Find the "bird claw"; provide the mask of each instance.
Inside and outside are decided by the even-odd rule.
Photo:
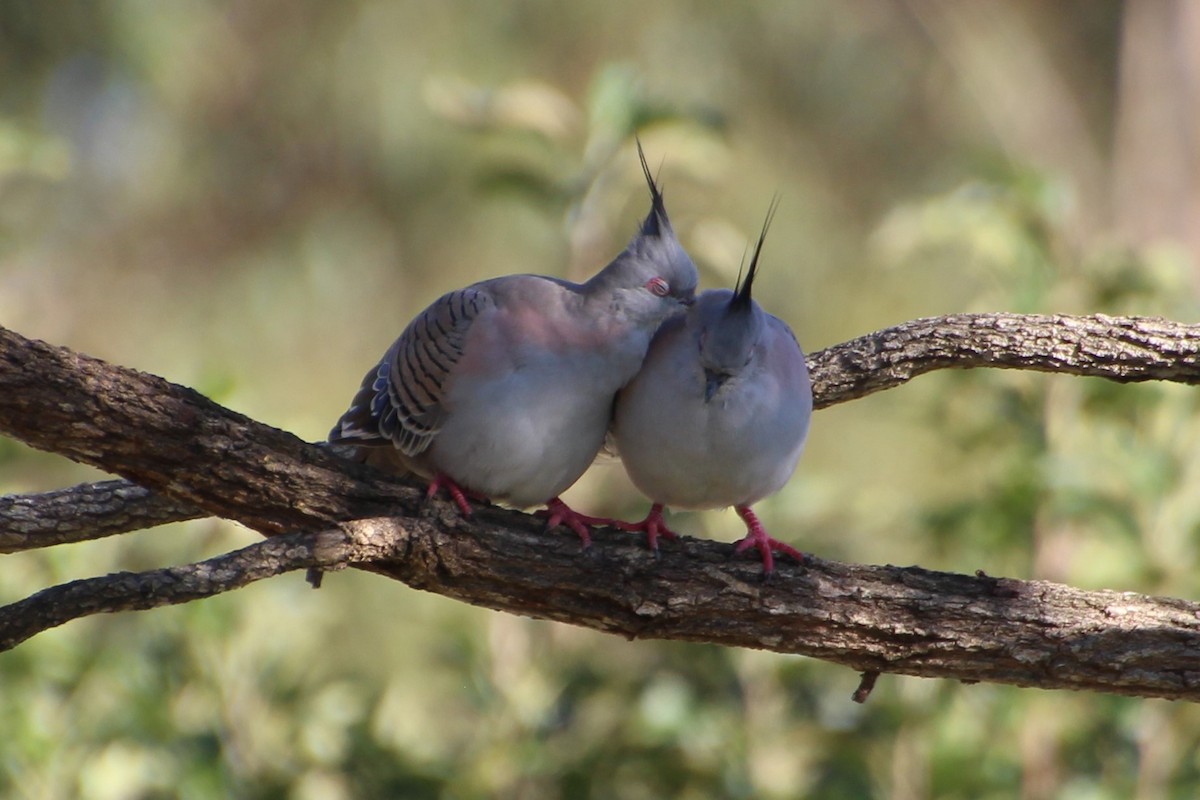
[[[752,510],[747,507],[737,507],[736,510],[746,524],[748,529],[747,536],[737,542],[734,549],[734,554],[740,554],[753,547],[757,548],[761,558],[765,576],[770,576],[774,571],[774,552],[790,556],[802,564],[806,558],[802,552],[787,544],[779,541],[769,536]]]
[[[551,530],[561,524],[571,528],[579,537],[582,543],[582,549],[586,550],[591,547],[591,540],[589,526],[620,526],[619,522],[610,518],[590,516],[576,511],[567,506],[561,499],[556,497],[547,502],[547,508],[536,513],[538,516],[548,516],[546,530]]]
[[[464,517],[471,517],[473,512],[463,490],[450,478],[444,474],[438,473],[430,483],[426,493],[428,500],[436,497],[440,490],[444,488],[455,503]]]
[[[671,540],[678,540],[678,534],[669,528],[666,524],[662,514],[663,504],[653,504],[647,516],[641,521],[636,523],[616,522],[615,526],[622,530],[630,532],[645,532],[649,549],[653,551],[656,557],[660,555],[658,543],[659,537]]]

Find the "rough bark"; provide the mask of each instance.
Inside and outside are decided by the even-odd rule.
[[[991,367],[1102,377],[1118,382],[1169,381],[1190,384],[1200,383],[1200,325],[1187,325],[1159,318],[1141,317],[993,314],[959,314],[911,321],[819,351],[810,357],[815,407],[821,408],[898,386],[917,376],[937,369]]]
[[[208,515],[193,504],[174,500],[126,480],[109,480],[37,494],[0,496],[0,553],[9,553],[67,543],[96,539],[151,527],[175,521],[182,521]]]
[[[0,431],[148,486],[186,513],[230,517],[268,535],[321,536],[351,549],[319,558],[306,550],[308,539],[285,537],[287,559],[265,548],[232,554],[240,570],[205,562],[164,571],[93,579],[75,588],[58,587],[0,610],[0,650],[41,629],[84,614],[186,601],[288,569],[356,564],[414,586],[482,606],[638,637],[702,641],[811,655],[871,673],[885,672],[1200,700],[1200,603],[1109,592],[1085,592],[1054,584],[937,573],[914,568],[857,566],[811,558],[804,566],[786,563],[765,583],[757,560],[729,560],[730,545],[685,538],[655,560],[636,536],[598,530],[593,548],[581,555],[573,534],[545,533],[540,519],[488,506],[464,522],[448,502],[422,503],[419,490],[223,408],[189,389],[0,330]],[[818,407],[885,389],[936,368],[990,366],[1097,375],[1117,380],[1200,380],[1200,327],[1150,319],[963,315],[911,322],[813,355]],[[371,551],[342,538],[360,529],[337,522],[385,516],[370,523]],[[29,532],[31,500],[10,497],[7,507]],[[6,547],[24,550],[40,533],[17,544],[0,534]],[[1,506],[0,533],[14,531]],[[56,502],[38,524],[50,525]],[[150,502],[151,495],[136,495],[131,505]]]
[[[1200,325],[1188,325],[1158,318],[1054,315],[963,314],[913,320],[808,355],[817,410],[901,385],[918,376],[937,369],[1006,368],[1100,377],[1119,382],[1161,380],[1191,384],[1200,383]],[[148,492],[135,482],[102,482],[21,498],[0,498],[0,519],[7,523],[0,531],[0,553],[105,536],[208,515],[179,496],[167,497]],[[24,439],[19,430],[3,428],[3,419],[11,415],[18,424],[32,402],[6,404],[0,397],[0,429]],[[126,390],[152,396],[168,384],[153,376],[138,374],[141,382],[126,383]],[[85,457],[55,448],[53,427],[44,425],[43,444],[29,443],[89,463]],[[26,341],[0,328],[0,355]],[[87,365],[94,360],[72,353],[78,364]],[[89,512],[85,520],[73,511],[75,504]],[[10,383],[15,384],[0,373],[0,391]],[[160,485],[144,475],[139,480],[147,486]],[[122,472],[108,460],[101,468]],[[192,465],[169,457],[163,463]],[[66,409],[63,416],[68,419],[80,409]],[[330,518],[346,518],[340,508]],[[29,428],[39,420],[31,419],[20,427]]]
[[[314,534],[286,534],[273,537],[253,545],[194,564],[135,573],[123,572],[95,578],[74,581],[40,591],[25,599],[0,608],[0,651],[10,649],[35,634],[73,619],[97,613],[147,609],[188,602],[239,588],[257,580],[300,568],[337,569],[353,563],[389,555],[386,541],[371,538],[370,519],[358,524]]]
[[[332,453],[307,444],[296,437],[226,409],[193,390],[173,384],[156,376],[116,366],[0,328],[0,430],[31,445],[115,473],[173,500],[195,507],[182,509],[189,516],[208,514],[233,518],[265,534],[324,528],[341,519],[381,516],[393,510],[399,491],[415,503],[417,494],[377,472],[357,468]],[[161,522],[168,518],[160,507],[153,508]],[[76,491],[92,492],[93,485]],[[39,524],[53,524],[44,517]]]

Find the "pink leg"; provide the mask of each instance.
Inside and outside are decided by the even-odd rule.
[[[591,538],[587,526],[617,526],[621,524],[617,521],[609,518],[588,516],[575,511],[559,498],[555,497],[547,502],[547,509],[536,513],[548,517],[547,531],[561,524],[566,524],[580,537],[584,550],[591,546]]]
[[[761,557],[765,574],[770,575],[774,570],[774,559],[772,551],[791,556],[801,563],[806,559],[803,553],[788,545],[772,538],[768,535],[755,514],[748,506],[736,506],[735,509],[747,526],[748,534],[735,545],[735,553],[741,553],[752,547],[757,547]]]
[[[427,492],[427,498],[434,498],[443,487],[459,508],[464,517],[472,517],[472,510],[462,489],[448,476],[442,473],[438,473],[429,485]]]
[[[654,503],[645,519],[637,523],[616,522],[616,526],[622,530],[633,532],[642,532],[646,534],[648,547],[657,554],[658,550],[658,539],[660,535],[664,538],[673,540],[677,539],[677,533],[668,528],[662,515],[663,507],[662,503]]]

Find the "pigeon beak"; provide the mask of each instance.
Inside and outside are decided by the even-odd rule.
[[[712,398],[719,390],[726,380],[728,376],[721,373],[708,370],[705,370],[705,377],[706,381],[705,390],[705,402],[709,402]]]

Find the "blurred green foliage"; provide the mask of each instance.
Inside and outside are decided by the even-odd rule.
[[[999,3],[424,3],[412,2],[20,2],[0,9],[0,323],[195,387],[234,408],[314,440],[323,437],[369,366],[412,315],[446,289],[518,270],[583,278],[619,250],[646,205],[631,138],[636,130],[661,173],[672,215],[708,286],[728,285],[774,191],[784,198],[764,256],[761,295],[810,351],[911,317],[971,310],[1196,316],[1196,263],[1185,236],[1122,236],[1121,211],[1094,192],[1119,166],[1090,156],[1118,140],[1118,45],[1131,8],[1119,2]],[[473,609],[364,574],[337,573],[316,593],[293,575],[188,606],[74,622],[0,656],[0,796],[20,798],[680,797],[1194,798],[1200,786],[1200,711],[1191,705],[884,676],[864,707],[848,701],[858,676],[808,659],[675,643],[639,642]],[[816,415],[809,451],[790,487],[759,509],[773,533],[826,557],[1046,579],[1196,599],[1200,431],[1194,390],[1017,373],[946,372]],[[76,577],[196,560],[254,540],[237,526],[208,520],[2,559],[0,602]],[[39,491],[97,477],[96,472],[0,439],[0,492]],[[570,495],[585,510],[639,517],[645,506],[614,465],[599,465]],[[683,531],[733,539],[739,524],[731,513],[679,516]]]

